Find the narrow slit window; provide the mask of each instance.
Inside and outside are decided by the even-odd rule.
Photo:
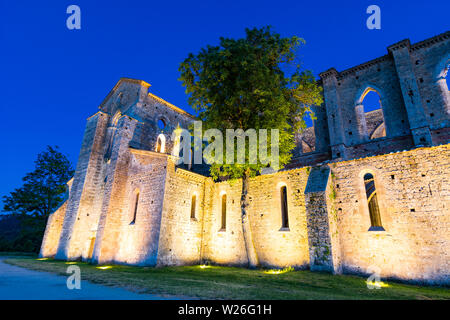
[[[139,199],[139,192],[136,192],[135,195],[135,199],[133,209],[133,216],[132,220],[130,224],[134,224],[136,220],[138,207]]]
[[[192,196],[191,205],[191,219],[196,219],[196,195],[194,195]]]
[[[287,197],[287,188],[286,186],[282,186],[280,190],[281,209],[282,221],[282,228],[285,229],[289,228],[288,208]]]
[[[90,244],[88,256],[88,260],[92,259],[95,243],[95,239],[97,238],[93,237],[92,237],[90,241]]]
[[[221,209],[221,229],[222,231],[226,230],[226,216],[227,210],[226,206],[227,198],[225,193],[223,196],[222,194]]]
[[[160,138],[158,138],[157,143],[156,153],[157,151],[158,153],[161,152],[161,142]]]
[[[108,141],[107,147],[104,158],[106,159],[104,160],[109,160],[111,157],[112,151],[112,147],[114,143],[115,137],[115,128],[113,128],[109,129],[110,133],[109,133],[110,135]]]
[[[368,173],[364,175],[364,182],[369,211],[371,223],[371,227],[368,231],[384,231],[384,228],[382,227],[377,195],[374,178],[372,174]]]

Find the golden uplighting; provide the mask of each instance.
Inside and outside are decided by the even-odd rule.
[[[381,281],[366,281],[366,284],[369,285],[373,286],[377,288],[382,288],[389,287],[389,284],[385,283]]]
[[[281,274],[293,271],[294,269],[291,267],[287,267],[289,268],[281,269],[273,269],[264,271],[265,274]]]
[[[209,268],[211,267],[208,265],[200,265],[199,267],[202,269]]]
[[[50,259],[48,258],[39,258],[35,260],[41,261],[44,261]]]
[[[73,261],[71,262],[67,262],[64,264],[69,264],[69,265],[73,264],[77,264],[77,262]]]
[[[112,268],[112,266],[100,266],[96,268],[99,269],[103,270]]]

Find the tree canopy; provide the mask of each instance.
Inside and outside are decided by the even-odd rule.
[[[66,184],[73,175],[74,171],[70,162],[65,155],[60,152],[57,147],[47,146],[46,150],[38,154],[35,164],[35,168],[33,172],[28,173],[22,178],[23,182],[22,187],[16,189],[7,196],[3,197],[4,206],[2,210],[12,213],[46,217],[60,206],[66,193]]]
[[[317,84],[311,72],[302,69],[296,52],[305,41],[297,36],[285,37],[272,31],[270,27],[247,29],[245,38],[238,39],[220,38],[220,44],[216,46],[208,46],[195,55],[191,53],[181,64],[179,70],[181,74],[180,78],[189,96],[189,104],[197,111],[202,124],[202,130],[217,129],[221,134],[222,142],[216,140],[214,135],[208,136],[208,142],[212,145],[223,143],[223,136],[228,130],[239,131],[241,138],[246,139],[244,132],[254,130],[259,133],[262,128],[267,130],[267,141],[271,141],[271,145],[263,146],[249,138],[249,143],[240,144],[232,142],[233,150],[219,154],[219,161],[213,162],[210,171],[213,178],[226,177],[234,179],[242,178],[241,206],[242,230],[249,267],[255,267],[259,264],[256,250],[253,242],[247,208],[249,204],[249,178],[261,172],[267,165],[260,148],[265,148],[271,155],[274,148],[278,151],[277,167],[281,168],[291,160],[291,151],[295,148],[294,135],[301,128],[306,126],[304,119],[305,113],[311,110],[311,106],[322,104],[321,88]],[[272,130],[278,130],[278,140],[274,146],[272,143]],[[244,161],[229,161],[228,157],[236,157],[243,154]],[[258,161],[250,161],[256,150]],[[198,143],[194,143],[194,147],[198,149]],[[226,149],[221,145],[220,150]]]
[[[220,38],[220,44],[216,46],[208,46],[195,55],[191,53],[181,64],[179,70],[181,74],[180,78],[189,96],[189,103],[198,113],[199,117],[203,122],[203,130],[214,128],[223,132],[227,129],[241,129],[245,131],[249,129],[279,129],[279,162],[281,167],[289,162],[292,150],[295,146],[294,135],[299,129],[306,127],[304,117],[306,112],[311,111],[310,106],[322,104],[321,88],[317,84],[311,72],[307,70],[302,70],[297,54],[304,40],[296,36],[284,37],[272,31],[271,26],[262,28],[246,29],[246,37],[239,39]],[[238,178],[245,174],[254,175],[260,172],[267,165],[262,163],[228,164],[224,160],[222,164],[212,164],[211,175],[215,178],[222,176]],[[246,144],[246,157],[248,160],[248,144]]]

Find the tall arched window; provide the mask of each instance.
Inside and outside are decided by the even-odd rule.
[[[221,200],[221,231],[225,231],[226,229],[226,223],[227,205],[227,198],[226,194],[223,194]]]
[[[136,190],[134,194],[134,200],[132,208],[132,218],[130,224],[135,224],[137,215],[139,200],[139,190]]]
[[[165,151],[165,138],[164,134],[160,134],[157,139],[156,150],[156,152],[160,153],[164,153]]]
[[[195,193],[192,197],[191,202],[191,219],[196,219],[196,197]]]
[[[450,64],[448,65],[447,65],[445,73],[447,75],[445,75],[447,87],[447,90],[450,91],[450,71],[449,73],[450,68]]]
[[[188,166],[188,170],[191,170],[192,168],[193,158],[192,149],[189,149],[189,159]]]
[[[95,243],[95,239],[97,238],[93,237],[90,239],[90,243],[88,255],[88,260],[92,259]]]
[[[288,209],[287,196],[287,188],[286,186],[282,186],[280,189],[281,212],[282,222],[282,229],[288,229],[289,227]]]
[[[439,99],[440,100],[436,101],[437,105],[443,106],[443,109],[434,108],[434,111],[441,113],[437,118],[448,116],[450,113],[450,71],[449,73],[450,67],[450,53],[436,66],[436,82],[439,89]],[[430,112],[430,116],[434,117],[434,112]],[[429,100],[426,102],[430,102]]]
[[[367,87],[363,92],[356,102],[355,108],[355,112],[357,123],[357,128],[360,139],[364,140],[380,138],[386,136],[386,130],[380,95],[378,91],[371,87]],[[354,132],[348,130],[347,134],[353,137]],[[352,121],[349,118],[349,123]]]
[[[375,185],[374,176],[370,173],[364,174],[364,181],[366,194],[371,222],[371,226],[369,231],[384,231],[384,228],[382,226],[379,208],[378,204],[377,193]]]
[[[122,116],[120,111],[117,111],[113,118],[112,117],[111,122],[107,130],[107,138],[106,149],[105,153],[104,158],[107,161],[111,158],[112,150],[114,144],[115,136],[116,131],[118,122],[121,117]]]

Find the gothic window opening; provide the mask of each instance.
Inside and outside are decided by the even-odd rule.
[[[192,149],[189,149],[189,159],[188,166],[188,170],[191,170],[192,168],[193,158]]]
[[[384,228],[382,226],[378,201],[374,178],[372,174],[368,173],[364,175],[364,181],[367,200],[370,218],[371,224],[369,231],[384,231]]]
[[[446,75],[445,77],[447,86],[447,90],[450,91],[450,72],[448,72],[450,68],[450,64],[448,65],[447,65],[445,73]]]
[[[160,153],[164,153],[165,151],[165,136],[162,134],[160,134],[157,139],[156,150],[156,152]]]
[[[282,222],[282,229],[288,229],[289,227],[288,209],[287,196],[287,188],[286,186],[282,186],[280,189],[281,210]]]
[[[221,227],[220,231],[225,231],[226,229],[226,224],[227,204],[227,198],[226,194],[223,194],[221,200]]]
[[[193,195],[191,201],[191,219],[196,219],[196,195]]]
[[[97,238],[93,237],[90,240],[89,246],[88,259],[88,260],[92,259],[95,243],[95,239]]]
[[[380,95],[377,91],[372,88],[367,88],[363,94],[361,98],[361,103],[362,103],[365,122],[367,133],[368,139],[374,139],[380,138],[386,136],[386,131],[384,117],[382,108]],[[360,130],[364,130],[362,127]]]
[[[107,161],[111,158],[112,150],[115,140],[115,135],[117,127],[118,122],[121,116],[121,114],[119,110],[114,116],[111,121],[111,123],[108,128],[107,131],[107,144],[105,153],[104,158]]]
[[[109,135],[110,134],[108,141],[106,150],[105,155],[104,157],[107,162],[111,157],[112,151],[112,147],[114,142],[115,132],[115,128],[113,128],[108,131],[110,131]]]
[[[133,206],[132,211],[132,220],[130,224],[135,224],[137,215],[139,200],[139,191],[136,191],[135,194]]]
[[[165,128],[166,124],[164,120],[163,119],[159,119],[157,123],[159,129],[162,130]]]

